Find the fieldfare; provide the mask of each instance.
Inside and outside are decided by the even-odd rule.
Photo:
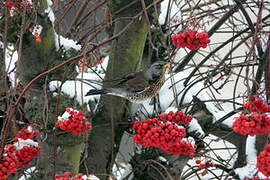
[[[142,71],[129,74],[118,79],[120,82],[115,85],[114,86],[102,89],[93,89],[88,92],[87,92],[86,96],[101,94],[104,94],[118,96],[126,99],[134,103],[140,103],[146,99],[155,97],[158,93],[165,81],[165,73],[170,67],[170,63],[161,61],[159,61],[152,64],[149,69]]]

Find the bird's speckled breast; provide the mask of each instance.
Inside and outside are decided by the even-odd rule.
[[[137,104],[142,102],[143,101],[147,99],[152,98],[156,96],[163,85],[165,81],[165,76],[163,76],[155,83],[154,83],[148,87],[144,90],[140,92],[136,93],[132,93],[128,95],[127,99],[132,102]]]

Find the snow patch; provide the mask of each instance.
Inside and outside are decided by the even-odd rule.
[[[167,114],[170,112],[176,113],[178,110],[178,109],[174,107],[170,107],[166,109],[165,112]]]
[[[61,115],[63,116],[58,116],[58,121],[64,121],[70,118],[71,116],[72,115],[68,112],[66,111]]]
[[[15,67],[16,67],[15,65],[18,59],[18,54],[13,45],[9,45],[6,49],[5,60],[5,69],[8,74],[9,79],[13,87],[14,87],[16,83],[15,74]]]
[[[26,180],[32,176],[30,175],[36,171],[36,167],[32,167],[28,168],[27,170],[25,170],[23,174],[25,174],[18,179],[20,180]]]
[[[90,176],[85,175],[81,177],[83,178],[81,179],[86,180],[99,180],[99,178],[94,175],[88,175]]]
[[[179,9],[174,1],[166,0],[165,0],[161,2],[161,12],[159,16],[159,24],[164,25],[166,20],[167,13],[169,13],[169,15],[171,25],[173,25],[178,22],[181,18],[181,14],[180,9]],[[171,2],[171,4],[168,3]],[[169,6],[170,4],[170,8]],[[169,12],[168,11],[169,9]]]
[[[210,100],[214,99],[210,96],[209,96],[208,92],[204,87],[203,83],[198,83],[194,85],[190,88],[184,86],[183,79],[189,75],[189,71],[184,71],[171,75],[167,74],[165,75],[166,81],[159,91],[159,96],[157,96],[159,99],[161,111],[164,112],[167,108],[172,107],[178,107],[177,102],[178,104],[182,101],[182,105],[188,104],[192,103],[194,97],[198,98],[201,101],[206,101],[205,104],[207,109],[213,116],[213,122],[215,122],[226,115],[229,112],[220,110],[215,102]],[[138,105],[134,104],[132,106],[132,113],[138,115],[142,119],[148,118],[155,113],[154,106],[150,104],[151,100],[149,99]],[[229,127],[233,126],[234,118],[239,114],[236,114],[222,122]],[[189,107],[182,109],[182,111],[187,112],[190,110],[191,106],[187,106]],[[198,131],[204,135],[203,131],[200,130]]]
[[[197,119],[193,118],[189,125],[188,126],[187,130],[189,134],[190,133],[195,133],[197,137],[198,136],[199,138],[203,138],[205,135],[205,133],[202,129],[200,125],[201,124],[199,124]]]
[[[64,36],[59,35],[55,32],[54,31],[55,35],[55,45],[58,50],[60,48],[59,45],[59,44],[65,46],[63,47],[67,50],[71,48],[74,48],[76,50],[81,50],[81,45],[79,45],[76,41],[66,38],[62,37]],[[50,6],[52,6],[52,2],[51,0],[47,0],[48,7],[49,8],[44,11],[49,14],[48,15],[48,16],[53,25],[54,25],[55,20],[55,16]]]
[[[257,170],[256,165],[257,161],[257,157],[256,144],[256,136],[248,136],[246,142],[246,152],[247,158],[246,156],[247,164],[247,165],[241,168],[238,168],[234,170],[237,175],[238,173],[239,178],[242,180],[243,180],[246,178],[251,178],[256,174]]]
[[[14,143],[14,145],[16,148],[16,150],[20,150],[24,148],[26,146],[33,146],[37,147],[38,145],[38,143],[33,141],[34,140],[29,139],[23,140],[25,139],[18,138],[18,142]]]

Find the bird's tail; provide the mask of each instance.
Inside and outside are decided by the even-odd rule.
[[[107,94],[109,91],[105,89],[91,89],[91,90],[87,92],[85,96],[96,95]]]

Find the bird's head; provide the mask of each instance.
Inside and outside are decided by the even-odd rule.
[[[153,79],[151,80],[158,78],[163,75],[164,75],[166,71],[170,69],[171,65],[169,62],[160,61],[156,61],[158,62],[153,63],[150,67],[146,72],[150,77],[150,79]]]

